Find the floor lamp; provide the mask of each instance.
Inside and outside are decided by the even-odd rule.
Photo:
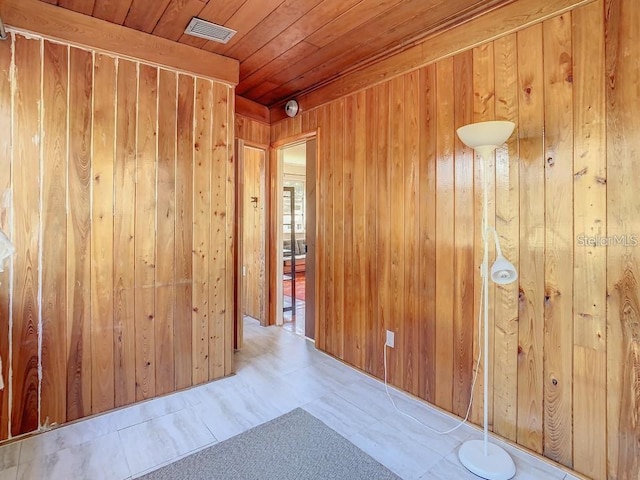
[[[512,478],[516,472],[515,464],[507,452],[500,447],[488,441],[488,365],[489,339],[488,318],[489,296],[489,266],[488,262],[489,248],[489,234],[492,229],[496,248],[496,260],[491,268],[490,275],[494,283],[505,284],[511,283],[517,279],[517,273],[515,267],[503,257],[495,229],[488,226],[488,181],[487,177],[488,163],[491,154],[509,138],[514,128],[514,123],[506,121],[490,121],[467,125],[457,129],[457,134],[463,143],[477,152],[483,161],[483,204],[482,233],[484,249],[483,260],[481,271],[483,288],[482,293],[484,337],[483,357],[484,383],[484,440],[469,440],[460,447],[458,454],[461,463],[473,473],[483,478],[491,480],[507,480]]]

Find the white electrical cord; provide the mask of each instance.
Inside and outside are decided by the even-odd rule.
[[[473,394],[479,371],[479,366],[482,356],[482,351],[481,342],[478,342],[479,346],[479,350],[476,362],[476,366],[471,387],[470,398],[465,417],[454,427],[445,431],[441,431],[427,425],[411,415],[399,409],[389,391],[387,379],[387,348],[389,347],[386,342],[384,346],[384,382],[386,394],[397,412],[413,420],[432,432],[441,435],[449,434],[463,426],[468,420],[473,400]],[[478,338],[480,338],[482,331],[482,309],[483,305],[482,294],[481,296],[478,323]],[[483,290],[486,279],[486,275],[483,273],[482,278],[481,293]]]

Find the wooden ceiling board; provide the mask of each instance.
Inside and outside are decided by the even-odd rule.
[[[406,21],[384,31],[377,37],[372,37],[358,46],[343,52],[339,57],[334,57],[297,78],[289,87],[294,89],[305,88],[299,86],[318,83],[322,79],[329,79],[335,76],[352,70],[359,67],[363,62],[362,59],[367,59],[364,63],[369,63],[376,60],[377,53],[387,57],[392,49],[400,50],[403,45],[409,45],[415,42],[414,31],[415,33],[416,18],[411,18]],[[472,4],[464,11],[459,11],[459,6],[450,1],[441,1],[437,3],[422,15],[415,15],[425,19],[420,28],[425,32],[433,33],[445,25],[455,16],[456,20],[473,18],[477,4],[487,2],[476,0],[467,1]]]
[[[376,0],[372,1],[364,0],[359,3],[349,10],[317,30],[306,39],[306,41],[320,48],[327,45],[341,36],[385,12],[401,3],[407,0]]]
[[[262,68],[245,78],[236,90],[238,94],[242,95],[246,94],[249,95],[253,88],[268,80],[279,72],[298,62],[300,58],[305,58],[313,54],[318,48],[304,41],[302,41],[294,46]],[[256,95],[251,98],[258,98]]]
[[[291,48],[303,40],[318,29],[359,2],[361,0],[326,0],[319,5],[302,18],[246,59],[241,62],[241,68],[245,77],[249,75],[263,66],[273,59],[278,57]]]
[[[486,5],[505,2],[502,0],[433,0],[429,2],[422,0],[414,0],[394,8],[391,12],[379,16],[319,50],[313,55],[298,63],[290,69],[278,73],[271,80],[282,84],[276,90],[253,100],[270,105],[291,97],[294,93],[307,90],[312,86],[322,84],[363,64],[371,62],[371,57],[380,52],[386,55],[396,45],[408,44],[415,36],[416,23],[422,32],[435,31],[454,16],[458,20],[472,18],[477,12],[478,4]],[[343,44],[353,45],[351,49],[344,49]],[[463,12],[463,17],[458,17],[456,12]],[[358,38],[364,39],[361,43],[356,44]]]
[[[313,69],[323,67],[329,60],[335,62],[350,54],[354,49],[375,39],[388,35],[388,31],[402,24],[414,15],[416,9],[429,9],[436,3],[445,0],[411,0],[405,2],[388,13],[380,15],[335,40],[311,55],[301,59],[286,70],[282,70],[275,74],[271,80],[281,84],[277,90],[254,100],[262,103],[268,101],[272,103],[264,103],[269,105],[289,96],[295,91],[292,82],[308,72],[313,74]],[[241,63],[241,84],[243,77],[243,63]],[[380,26],[384,18],[386,29]],[[351,45],[350,49],[345,49],[344,45]]]
[[[186,27],[194,16],[198,15],[206,5],[206,0],[172,0],[168,6],[153,30],[153,34],[159,36],[175,41],[179,40],[184,33]]]
[[[243,38],[227,51],[225,55],[235,58],[241,61],[248,57],[298,20],[324,0],[286,0],[281,4],[262,22],[253,29]]]
[[[95,0],[60,0],[56,3],[60,6],[86,15],[92,15],[94,7]]]
[[[95,3],[92,16],[109,22],[122,25],[124,22],[128,13],[133,0],[95,0]]]
[[[253,1],[249,1],[243,4],[224,24],[225,27],[238,31],[227,44],[223,44],[216,42],[208,41],[203,48],[206,50],[223,55],[236,44],[255,27],[272,13],[285,0],[260,0],[259,2]]]
[[[148,33],[152,32],[156,26],[159,20],[169,4],[170,0],[133,0],[125,21],[124,26]]]
[[[273,90],[279,86],[279,84],[268,81],[263,81],[250,90],[247,94],[254,98],[259,98],[263,95]]]
[[[284,76],[281,81],[285,83],[316,66],[323,64],[328,60],[336,57],[364,42],[373,35],[377,35],[385,29],[374,23],[382,18],[388,19],[388,25],[392,26],[403,21],[410,13],[406,11],[417,8],[421,5],[431,5],[435,0],[409,0],[399,6],[404,8],[395,8],[387,14],[381,14],[365,24],[350,31],[316,52],[312,57],[301,58],[298,62],[285,72],[279,72],[278,76]],[[248,59],[241,63],[241,82],[247,74],[259,69],[264,60],[277,56],[287,50],[288,37],[292,32],[286,31],[280,43],[272,42]],[[300,36],[306,38],[326,23],[317,22],[301,32]],[[357,3],[353,1],[352,6]]]

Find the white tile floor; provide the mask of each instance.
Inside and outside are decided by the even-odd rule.
[[[461,466],[457,458],[457,449],[461,442],[472,436],[480,437],[480,432],[466,426],[449,436],[439,436],[431,433],[413,421],[397,414],[391,406],[381,383],[316,350],[311,342],[282,328],[263,328],[250,319],[245,324],[245,348],[236,355],[237,375],[222,380],[53,430],[0,448],[0,480],[57,479],[121,479],[134,478],[283,414],[297,407],[302,407],[334,429],[403,478],[420,480],[433,479],[478,479]],[[506,446],[514,457],[518,470],[516,478],[521,480],[570,479],[564,472],[533,457]],[[446,428],[455,422],[422,403],[394,393],[400,407],[436,428]]]

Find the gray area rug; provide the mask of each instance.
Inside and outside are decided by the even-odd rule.
[[[285,480],[336,479],[344,480],[399,479],[395,474],[313,416],[299,408],[289,413],[187,457],[144,476],[144,480],[193,479],[223,479],[227,480],[244,479],[264,480],[271,479]]]

